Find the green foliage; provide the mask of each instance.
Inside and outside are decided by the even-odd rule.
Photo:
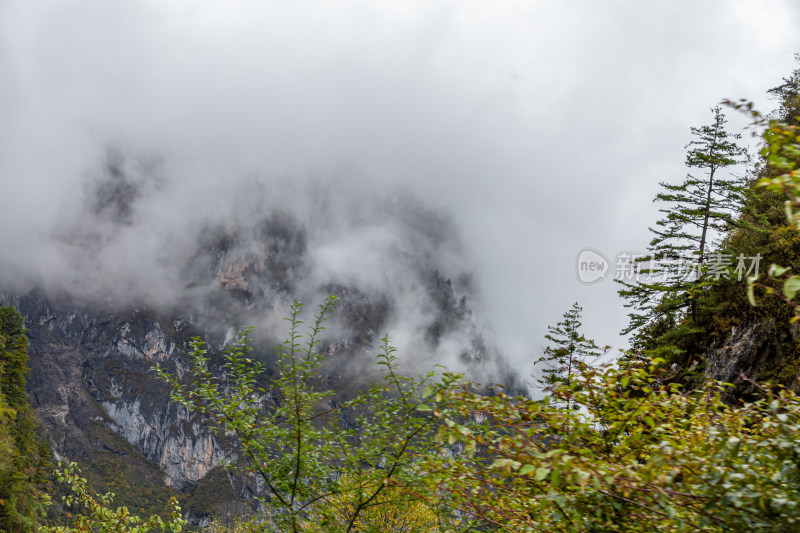
[[[0,307],[0,334],[3,338],[2,345],[2,354],[0,358],[0,388],[9,406],[18,411],[24,411],[28,404],[25,389],[26,378],[29,370],[27,366],[28,354],[28,342],[23,324],[23,316],[11,306]]]
[[[771,258],[784,264],[797,265],[797,245],[800,239],[800,174],[800,68],[780,86],[769,91],[781,98],[781,108],[777,114],[779,119],[765,120],[761,114],[753,110],[750,102],[740,102],[732,105],[737,108],[746,110],[753,117],[755,126],[763,127],[761,156],[764,162],[761,178],[757,181],[757,186],[775,197],[783,197],[783,212],[788,226],[771,231],[769,244],[773,247]],[[754,277],[750,279],[747,295],[750,305],[756,305],[756,288],[761,289],[764,294],[776,296],[793,307],[795,314],[793,321],[800,319],[800,308],[795,301],[800,285],[800,275],[792,273],[792,268],[779,265],[774,261],[770,266],[766,280],[760,282]]]
[[[544,337],[552,344],[545,348],[544,355],[534,363],[546,366],[541,369],[542,375],[541,381],[546,392],[550,393],[561,384],[569,388],[572,383],[574,374],[590,360],[600,356],[600,350],[593,340],[585,338],[580,331],[582,325],[580,320],[582,309],[576,301],[569,310],[564,313],[562,321],[558,322],[556,326],[548,326],[548,334]],[[570,409],[570,403],[566,402],[565,407]]]
[[[259,523],[251,518],[240,516],[236,516],[226,519],[219,517],[215,517],[207,526],[202,529],[202,533],[261,533],[262,529]]]
[[[250,359],[247,332],[224,351],[223,377],[217,378],[209,369],[209,355],[201,340],[195,339],[192,345],[192,383],[186,385],[157,367],[157,373],[172,386],[172,399],[195,413],[209,418],[215,431],[234,433],[243,458],[238,467],[257,476],[269,492],[261,503],[265,512],[258,519],[264,529],[278,531],[301,531],[309,522],[328,530],[350,531],[380,501],[396,499],[401,490],[419,483],[414,475],[416,458],[433,452],[437,446],[430,438],[434,423],[432,417],[425,415],[423,391],[435,384],[432,373],[417,380],[398,374],[394,350],[385,339],[378,361],[384,372],[383,381],[357,393],[352,399],[336,404],[331,399],[333,391],[319,387],[319,368],[326,354],[321,348],[320,336],[333,308],[335,297],[323,303],[308,330],[302,331],[301,304],[295,303],[290,310],[288,339],[279,348],[278,375],[268,388],[259,386],[266,364]],[[347,472],[347,483],[343,485],[341,472]],[[332,497],[339,503],[339,507],[330,505]],[[351,490],[353,483],[362,489]],[[349,510],[342,516],[341,508]]]
[[[80,471],[74,462],[65,465],[56,472],[58,481],[69,485],[70,494],[64,497],[65,504],[77,512],[67,514],[72,520],[71,526],[44,527],[39,530],[44,533],[82,533],[86,532],[107,533],[152,533],[159,532],[180,533],[188,522],[181,517],[181,510],[175,498],[170,499],[168,506],[169,519],[165,521],[154,515],[145,520],[129,512],[126,507],[112,508],[114,501],[114,493],[92,494],[88,487],[87,480],[81,477]]]
[[[39,432],[25,393],[28,353],[28,343],[22,317],[13,307],[0,307],[0,530],[11,533],[35,531],[39,521],[45,514],[50,499],[44,490],[48,482],[49,450]]]
[[[440,522],[438,514],[416,496],[397,492],[384,491],[375,498],[370,506],[360,513],[356,520],[352,522],[352,531],[382,533],[434,533],[440,531]],[[351,525],[351,518],[355,512],[353,495],[359,492],[370,493],[374,491],[374,486],[361,484],[364,480],[357,480],[348,473],[344,473],[338,480],[340,491],[326,499],[326,504],[338,518],[338,523],[321,525],[311,521],[304,524],[303,530],[312,533],[321,533],[327,531],[344,531]]]
[[[800,527],[800,472],[796,467],[800,448],[795,437],[800,429],[800,399],[791,392],[767,393],[761,400],[741,407],[731,407],[720,400],[725,384],[711,383],[690,393],[680,392],[677,385],[664,385],[649,368],[597,369],[581,368],[577,384],[556,391],[580,408],[566,411],[544,403],[500,394],[490,397],[476,395],[467,387],[449,390],[437,412],[446,429],[438,438],[465,443],[465,449],[477,449],[479,454],[431,458],[426,465],[442,502],[497,528],[510,531],[573,532],[602,531],[797,531]]]
[[[92,424],[92,438],[114,450],[121,450],[122,455],[105,450],[93,450],[92,458],[81,458],[76,462],[81,470],[81,475],[87,479],[89,487],[99,493],[113,492],[115,505],[126,507],[133,513],[143,516],[157,515],[165,519],[169,516],[164,512],[171,497],[178,496],[185,512],[192,507],[184,503],[185,496],[176,494],[172,489],[162,484],[163,473],[156,465],[148,464],[147,459],[120,436],[107,430],[100,422]],[[63,509],[60,516],[63,520]]]
[[[659,210],[665,215],[651,230],[653,237],[649,247],[649,256],[640,260],[641,273],[652,278],[633,282],[621,281],[624,287],[619,294],[628,300],[626,306],[633,309],[630,315],[631,321],[625,333],[633,332],[668,314],[684,317],[687,313],[697,323],[698,301],[713,283],[712,278],[703,275],[708,262],[709,243],[712,235],[722,233],[739,226],[752,227],[740,220],[739,215],[749,189],[744,180],[733,175],[721,175],[721,169],[746,162],[746,151],[735,142],[742,136],[725,131],[726,119],[720,108],[714,107],[712,124],[690,128],[694,139],[687,146],[686,167],[703,171],[704,176],[696,177],[690,173],[681,184],[661,183],[662,191],[656,195],[655,201],[664,203],[668,206]]]
[[[632,365],[642,365],[653,359],[667,359],[676,354],[677,349],[673,344],[673,332],[679,327],[678,322],[674,313],[665,313],[657,319],[650,322],[635,332],[631,340],[631,348],[621,358],[620,362],[621,366]]]

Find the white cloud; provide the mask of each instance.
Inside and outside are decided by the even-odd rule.
[[[263,2],[56,0],[35,2],[14,0],[0,4],[0,175],[4,199],[0,217],[0,246],[0,276],[48,275],[64,268],[63,257],[50,238],[78,204],[85,184],[109,144],[164,156],[164,184],[142,204],[138,226],[122,232],[97,266],[129,274],[163,259],[163,227],[188,233],[203,220],[230,212],[242,183],[259,182],[286,207],[308,209],[301,195],[333,179],[361,200],[376,191],[405,186],[432,205],[451,213],[475,262],[488,311],[498,329],[498,340],[519,360],[533,359],[545,331],[576,299],[584,304],[587,329],[600,343],[615,341],[625,314],[611,284],[580,286],[572,269],[576,251],[588,245],[610,254],[647,246],[647,227],[657,216],[650,201],[659,181],[682,178],[683,151],[691,126],[707,121],[708,109],[724,97],[749,97],[769,108],[763,92],[792,70],[799,10],[793,2],[605,2],[419,1],[389,2],[323,1]],[[373,241],[366,233],[344,241],[350,247]],[[371,256],[363,260],[379,269],[382,260]],[[340,258],[343,250],[321,250]]]

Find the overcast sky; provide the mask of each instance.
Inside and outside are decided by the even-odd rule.
[[[352,1],[0,0],[0,279],[57,269],[61,258],[48,244],[103,150],[111,145],[162,156],[170,170],[163,208],[179,215],[230,208],[219,196],[221,182],[256,176],[265,183],[305,178],[321,184],[335,178],[349,187],[392,191],[401,185],[453,218],[473,264],[485,303],[481,314],[492,321],[501,347],[526,371],[525,362],[538,356],[546,330],[577,300],[583,305],[585,330],[600,343],[619,344],[626,313],[610,279],[586,287],[575,276],[575,258],[587,246],[611,256],[622,250],[644,251],[658,211],[651,202],[660,181],[681,181],[689,127],[709,122],[709,109],[724,98],[749,98],[767,111],[775,106],[764,94],[795,68],[794,54],[800,51],[800,5],[795,1],[466,1]]]

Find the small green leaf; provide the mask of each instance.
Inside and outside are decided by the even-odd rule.
[[[790,270],[790,268],[782,267],[774,263],[769,266],[768,275],[771,277],[775,277],[780,276],[786,272]]]
[[[784,282],[783,291],[785,297],[790,300],[794,298],[798,290],[800,290],[800,276],[791,276]]]
[[[475,440],[469,440],[465,445],[464,449],[464,453],[467,457],[471,457],[475,455],[476,449],[476,444]]]
[[[757,305],[754,294],[754,285],[751,281],[748,285],[747,290],[747,297],[749,302],[751,306],[755,307]]]

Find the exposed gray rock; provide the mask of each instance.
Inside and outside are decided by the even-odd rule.
[[[728,393],[728,398],[746,398],[756,392],[751,380],[759,382],[774,380],[797,390],[800,383],[800,376],[796,358],[795,339],[797,335],[796,329],[787,327],[787,321],[779,317],[754,317],[740,325],[732,327],[729,333],[708,348],[704,361],[706,378],[733,384],[734,386]]]

